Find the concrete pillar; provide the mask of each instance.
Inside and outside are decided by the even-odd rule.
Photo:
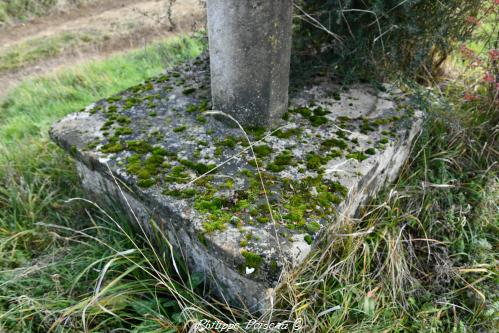
[[[245,127],[268,127],[276,123],[288,108],[288,93],[291,49],[293,0],[207,0],[207,8],[211,78],[211,87],[214,109],[226,112],[234,117]]]

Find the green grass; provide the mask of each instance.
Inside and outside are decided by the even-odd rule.
[[[84,46],[98,43],[103,41],[105,37],[91,31],[87,31],[78,33],[70,32],[66,32],[53,36],[43,37],[29,40],[15,45],[0,52],[0,73],[19,69],[36,63],[43,60],[49,59],[70,51],[83,48]]]
[[[172,283],[189,284],[183,288],[187,300],[190,290],[199,285],[199,278],[190,276],[186,273],[176,281],[166,280],[163,273],[168,265],[163,259],[154,260],[148,265],[143,265],[147,258],[156,257],[149,246],[139,247],[125,235],[132,232],[121,228],[130,222],[122,217],[117,217],[118,224],[91,205],[77,201],[67,203],[68,198],[81,197],[73,161],[49,141],[47,130],[52,123],[66,114],[76,111],[94,101],[116,93],[161,72],[167,67],[199,54],[204,48],[202,38],[178,38],[155,44],[150,48],[112,57],[103,61],[95,61],[50,75],[23,82],[8,93],[0,108],[0,332],[45,332],[63,316],[68,320],[66,332],[81,329],[83,309],[87,306],[87,323],[94,331],[104,327],[135,327],[137,332],[166,331],[168,325],[173,327],[182,322],[178,302],[172,302]],[[126,315],[127,319],[102,316],[103,310],[91,302],[100,271],[108,262],[112,263],[104,278],[105,286],[102,296],[107,309]],[[169,315],[158,324],[158,319],[150,315],[166,308]],[[128,255],[117,255],[117,251],[134,250]],[[140,319],[142,314],[147,312],[150,317]],[[137,236],[135,240],[144,245],[144,241]]]
[[[161,72],[165,67],[187,58],[199,54],[204,47],[201,39],[184,38],[171,40],[165,43],[156,43],[146,49],[112,57],[104,61],[96,61],[61,72],[54,75],[45,76],[24,82],[11,91],[1,105],[0,122],[0,152],[7,150],[14,151],[11,145],[25,145],[24,139],[29,140],[40,136],[45,137],[49,125],[64,115],[79,110],[92,102],[104,97],[109,96]]]
[[[68,156],[48,141],[47,130],[52,122],[100,98],[111,95],[162,71],[164,67],[198,54],[205,45],[197,39],[176,39],[150,48],[91,63],[22,83],[10,92],[1,106],[0,119],[0,332],[108,332],[112,330],[136,332],[167,332],[188,331],[194,321],[204,318],[228,322],[246,322],[251,316],[245,312],[215,304],[204,292],[201,276],[188,274],[182,259],[169,252],[166,240],[159,252],[140,231],[133,230],[130,220],[116,211],[104,212],[88,202],[68,199],[81,196],[73,163]],[[323,250],[314,253],[298,274],[286,281],[277,301],[286,314],[274,313],[274,320],[301,318],[305,332],[492,332],[498,324],[497,261],[498,209],[497,138],[493,133],[498,121],[494,110],[482,100],[470,103],[462,101],[463,86],[451,83],[443,94],[420,92],[418,103],[427,113],[425,129],[416,142],[411,157],[392,191],[387,190],[361,212],[361,218],[339,226],[335,233],[342,234],[325,241]],[[418,93],[420,88],[407,88]]]
[[[497,117],[487,104],[462,102],[462,96],[453,87],[437,100],[425,94],[421,100],[433,103],[427,105],[427,119],[424,130],[414,146],[412,155],[393,189],[388,190],[360,212],[361,220],[348,222],[336,231],[340,234],[358,234],[354,237],[331,237],[323,245],[327,250],[316,253],[296,278],[290,280],[284,289],[282,303],[287,307],[300,308],[296,316],[304,319],[306,324],[316,327],[319,332],[493,332],[498,324],[499,298],[497,292],[497,274],[499,214],[498,206],[499,184],[497,161],[497,136],[491,135],[493,127],[498,125]],[[340,305],[337,310],[318,317],[321,313]]]
[[[465,61],[459,49],[454,50],[450,55],[447,61],[452,72],[461,76],[461,79],[468,80],[467,84],[471,86],[471,82],[479,80],[484,76],[484,68],[482,67],[488,63],[488,53],[490,49],[498,47],[497,37],[499,33],[499,25],[496,23],[499,19],[499,14],[497,10],[479,14],[480,24],[474,31],[471,38],[464,45],[474,52],[476,56],[480,58],[483,62],[477,66],[470,66],[470,61]]]
[[[62,7],[66,8],[76,6],[94,1],[92,0],[71,0],[67,1],[55,0],[8,0],[0,2],[0,26],[7,24],[11,24],[21,22],[34,17],[41,16],[50,12],[58,7]]]

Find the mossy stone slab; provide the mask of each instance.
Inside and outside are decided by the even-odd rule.
[[[302,263],[321,237],[334,231],[346,217],[350,217],[385,185],[396,178],[410,151],[411,142],[422,126],[422,112],[415,110],[410,98],[387,86],[383,92],[362,84],[345,89],[320,77],[290,96],[290,105],[280,124],[271,129],[247,129],[250,142],[237,126],[229,126],[210,113],[211,103],[208,59],[203,56],[109,98],[97,102],[80,111],[66,117],[54,125],[50,132],[51,138],[75,157],[83,185],[95,200],[118,202],[129,212],[133,210],[144,230],[151,230],[151,218],[159,225],[175,248],[184,254],[191,270],[204,273],[216,293],[233,302],[262,312],[268,305],[283,276]]]

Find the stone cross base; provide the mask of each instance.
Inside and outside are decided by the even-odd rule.
[[[133,211],[147,231],[151,229],[151,218],[157,223],[178,253],[183,253],[191,271],[203,273],[214,294],[233,303],[257,311],[265,311],[283,276],[304,262],[321,237],[329,233],[346,218],[351,216],[386,184],[396,178],[409,153],[411,144],[422,123],[421,112],[413,110],[408,99],[394,91],[378,92],[367,86],[359,85],[343,90],[331,83],[318,81],[290,98],[290,108],[283,116],[286,126],[279,129],[257,129],[248,133],[252,142],[252,147],[238,128],[224,126],[210,114],[210,80],[207,59],[200,58],[121,93],[88,106],[85,110],[68,116],[53,126],[50,133],[53,140],[75,157],[83,185],[98,203],[113,202],[121,204],[127,212]]]

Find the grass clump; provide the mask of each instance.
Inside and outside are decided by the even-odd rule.
[[[495,305],[498,300],[494,292],[496,268],[488,265],[497,261],[497,251],[491,251],[493,244],[497,244],[498,214],[497,206],[498,176],[494,162],[498,154],[488,147],[498,139],[489,135],[493,112],[488,104],[472,103],[460,101],[460,94],[443,96],[439,101],[428,103],[426,127],[418,138],[412,154],[395,186],[389,188],[362,210],[358,220],[348,220],[334,228],[330,237],[326,235],[325,244],[332,244],[316,251],[304,265],[297,278],[290,281],[279,302],[286,307],[299,306],[301,299],[307,299],[318,292],[325,303],[316,309],[307,309],[304,320],[309,327],[316,327],[316,331],[388,332],[407,331],[463,332],[472,330],[493,331],[497,322]],[[342,308],[318,318],[319,313],[339,304]],[[304,242],[313,243],[312,235],[305,235]],[[439,184],[434,187],[421,184]],[[342,193],[347,190],[336,186]]]

